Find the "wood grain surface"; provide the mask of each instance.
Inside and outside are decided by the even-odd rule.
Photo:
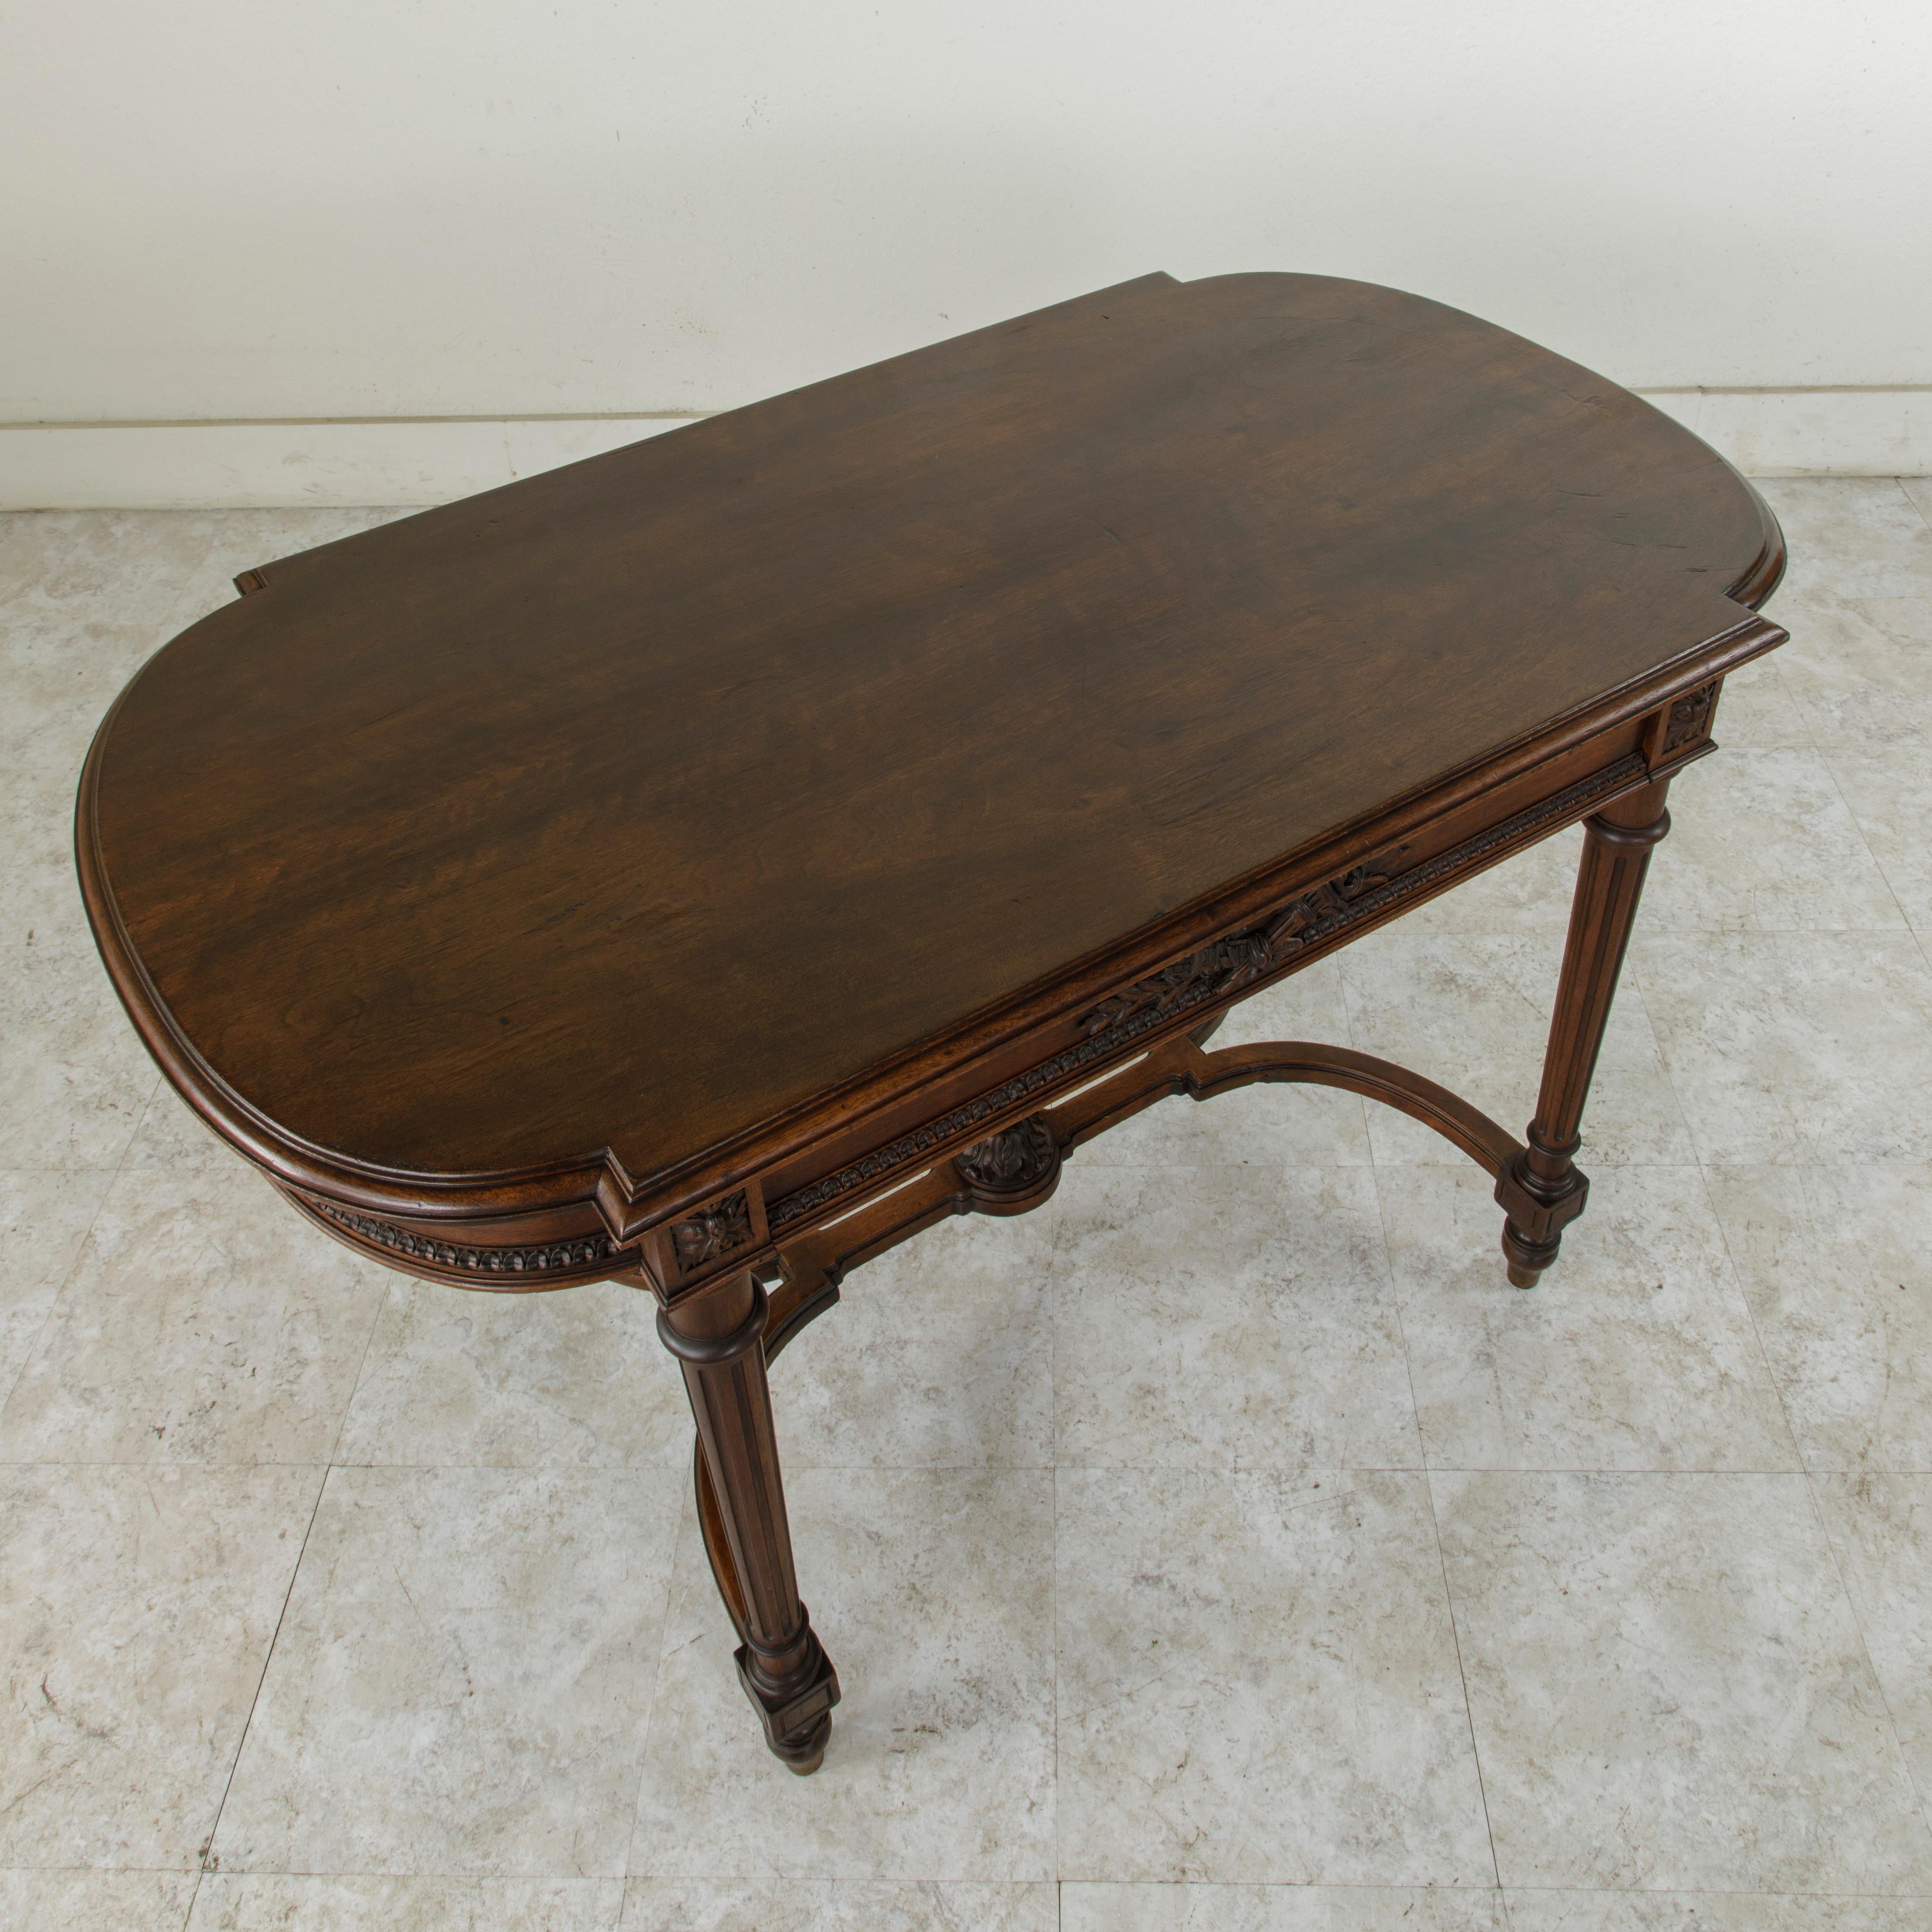
[[[256,1159],[367,1203],[407,1193],[381,1177],[436,1176],[472,1210],[553,1198],[488,1179],[554,1173],[558,1199],[615,1173],[642,1214],[748,1170],[782,1121],[802,1146],[815,1119],[951,1076],[1010,1010],[1028,1024],[1157,958],[1159,940],[1390,810],[1618,714],[1781,636],[1748,610],[1775,583],[1783,550],[1756,494],[1695,437],[1609,382],[1498,328],[1409,294],[1317,277],[1256,274],[1184,284],[1155,274],[277,562],[154,657],[104,723],[84,778],[78,831],[88,907],[124,1000],[178,1087]]]

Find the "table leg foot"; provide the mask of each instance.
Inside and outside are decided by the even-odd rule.
[[[770,1681],[748,1643],[735,1653],[740,1682],[761,1723],[769,1749],[796,1775],[809,1775],[821,1766],[832,1729],[832,1708],[839,1701],[840,1692],[836,1670],[807,1622],[805,1634],[808,1646],[806,1658],[777,1683]]]
[[[1543,1272],[1556,1259],[1560,1244],[1555,1240],[1538,1245],[1523,1242],[1506,1222],[1502,1244],[1506,1258],[1506,1276],[1511,1286],[1522,1291],[1532,1290],[1538,1286]]]
[[[1561,1178],[1553,1183],[1545,1180],[1531,1164],[1532,1150],[1526,1148],[1514,1157],[1498,1178],[1494,1198],[1505,1210],[1506,1218],[1501,1243],[1510,1285],[1524,1290],[1535,1288],[1541,1274],[1558,1258],[1563,1228],[1583,1211],[1588,1192],[1588,1178],[1566,1157]]]

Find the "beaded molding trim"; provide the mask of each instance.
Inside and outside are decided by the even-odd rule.
[[[472,1246],[439,1240],[378,1218],[359,1214],[313,1196],[303,1197],[316,1211],[362,1238],[415,1259],[478,1274],[544,1273],[584,1267],[611,1258],[617,1251],[607,1234],[598,1234],[534,1246],[510,1247]]]

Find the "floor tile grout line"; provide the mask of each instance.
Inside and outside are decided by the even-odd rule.
[[[1778,1402],[1787,1436],[1798,1462],[1819,1532],[1823,1538],[1841,1595],[1850,1612],[1864,1655],[1886,1712],[1894,1744],[1914,1796],[1921,1820],[1932,1831],[1932,1808],[1928,1808],[1926,1794],[1919,1791],[1882,1679],[1876,1668],[1855,1601],[1845,1580],[1835,1546],[1826,1525],[1817,1490],[1817,1476],[1805,1446],[1792,1423],[1784,1385],[1766,1345],[1722,1215],[1718,1211],[1705,1153],[1692,1131],[1690,1142],[1707,1204],[1753,1336],[1760,1360]],[[1809,718],[1798,708],[1797,715],[1813,748],[1850,818],[1861,845],[1884,880],[1909,933],[1914,932],[1888,874],[1870,848],[1864,829],[1844,790],[1832,758],[1818,747]],[[1663,1050],[1663,1044],[1645,1000],[1643,1006],[1666,1082],[1688,1129],[1690,1118]],[[1810,1162],[1798,1165],[1798,1185],[1803,1186],[1803,1168]],[[1641,998],[1641,974],[1635,982]],[[1910,503],[1912,500],[1900,484],[1900,490]],[[1918,946],[1923,956],[1924,949],[1922,940]]]
[[[1778,686],[1804,734],[1806,744],[1814,754],[1822,758],[1825,755],[1818,742],[1816,732],[1808,712],[1786,684],[1774,653],[1768,661],[1769,665],[1778,677]],[[1774,589],[1770,596],[1765,599],[1765,603],[1772,604],[1776,602],[1777,592]],[[1719,716],[1722,717],[1720,702]]]
[[[1783,1384],[1766,1344],[1745,1282],[1745,1272],[1736,1260],[1707,1168],[1700,1157],[1697,1167],[1718,1238],[1750,1328],[1762,1366],[1779,1406],[1780,1415],[1801,1472],[1808,1481],[1814,1473],[1806,1450],[1792,1419]],[[1796,1170],[1802,1190],[1804,1170],[1802,1166]]]
[[[13,1168],[12,1172],[50,1172],[58,1173],[107,1172],[108,1178],[68,1268],[63,1275],[40,1325],[35,1330],[33,1341],[23,1355],[21,1366],[0,1399],[0,1414],[3,1414],[38,1354],[46,1334],[86,1256],[94,1230],[124,1171],[148,1111],[164,1083],[164,1077],[158,1068],[154,1070],[154,1085],[136,1113],[134,1129],[112,1168],[32,1170]]]
[[[1684,1132],[1706,1202],[1715,1220],[1714,1204],[1694,1126],[1664,1050],[1664,1043],[1645,992],[1642,971],[1640,962],[1629,956],[1628,949],[1616,993],[1634,994],[1642,1017],[1645,1030],[1649,1037],[1656,1065],[1663,1078]],[[1662,1470],[1652,1472],[1549,1472],[1543,1473],[1579,1473],[1604,1474],[1641,1473],[1676,1474],[1700,1473],[1723,1474],[1729,1472],[1688,1472]],[[1764,1360],[1766,1374],[1778,1396],[1783,1413],[1783,1397],[1771,1372],[1768,1358]],[[1724,1243],[1726,1262],[1732,1265],[1734,1279],[1737,1274],[1727,1242]],[[1741,1300],[1744,1300],[1748,1317],[1750,1313],[1748,1299],[1744,1297],[1741,1279],[1737,1282]],[[1786,1434],[1792,1440],[1794,1451],[1797,1445],[1786,1418]],[[1761,1359],[1766,1357],[1760,1338],[1758,1345]],[[1640,898],[1636,915],[1640,921],[1642,910]],[[1681,1171],[1682,1163],[1670,1163]],[[1722,1228],[1719,1223],[1720,1239],[1723,1240]],[[1762,1472],[1785,1474],[1791,1472]],[[1624,1163],[1629,1167],[1639,1163]]]
[[[685,1509],[688,1502],[695,1514],[694,1468],[672,1522],[661,1610],[656,1622],[656,1655],[638,1735],[638,1769],[633,1792],[623,1863],[622,1891],[626,1892],[633,1876],[654,1876],[657,1874],[634,1874],[631,1869],[645,1780],[650,1774],[650,1745],[667,1661],[666,1643],[670,1633],[673,1594],[677,1579],[677,1560],[682,1538]]]
[[[0,1416],[4,1412],[38,1354],[46,1331],[83,1257],[119,1171],[116,1170],[53,1170],[56,1172],[107,1172],[106,1182],[67,1270],[63,1273],[40,1324],[34,1330],[33,1337],[22,1353],[20,1366],[0,1395]],[[11,1169],[14,1172],[30,1172],[36,1170]]]
[[[1432,1462],[1376,1463],[1331,1460],[1280,1461],[1092,1462],[1077,1460],[1056,1464],[958,1463],[938,1465],[872,1462],[794,1465],[800,1473],[840,1474],[887,1473],[910,1476],[980,1474],[986,1475],[1190,1473],[1204,1477],[1322,1472],[1420,1475],[1426,1474],[1508,1476],[1598,1476],[1612,1478],[1695,1477],[1750,1478],[1875,1476],[1916,1479],[1932,1477],[1932,1467],[1859,1466],[1821,1468],[1652,1465],[1629,1466]],[[300,1460],[207,1461],[160,1458],[143,1461],[64,1461],[41,1459],[0,1462],[0,1469],[196,1469],[206,1471],[323,1468],[344,1474],[376,1470],[406,1473],[623,1476],[667,1472],[662,1465],[585,1466],[571,1464],[325,1464]]]
[[[1932,1899],[1932,1891],[1871,1892],[1840,1888],[1779,1890],[1712,1885],[1597,1886],[1518,1882],[1503,1886],[1445,1886],[1424,1880],[1355,1880],[1228,1879],[1036,1880],[1010,1879],[875,1877],[850,1873],[800,1881],[829,1887],[872,1885],[914,1889],[932,1885],[1018,1892],[1053,1884],[1139,1890],[1258,1892],[1272,1893],[1421,1892],[1483,1897],[1513,1893],[1607,1899],[1700,1896],[1745,1899],[1870,1900],[1884,1903]],[[464,1868],[437,1871],[304,1867],[220,1874],[238,1880],[290,1878],[326,1880],[350,1878],[392,1882],[420,1880],[458,1886],[499,1884],[582,1888],[627,1883],[612,1875],[590,1876]],[[71,1864],[0,1864],[0,1873],[110,1874],[128,1876],[189,1876],[192,1867]],[[776,1882],[770,1874],[740,1870],[683,1874],[646,1882],[716,1884]]]
[[[1363,1051],[1358,1039],[1354,1013],[1349,997],[1349,976],[1346,968],[1346,949],[1334,957],[1336,989],[1341,1005],[1344,1045],[1353,1051]],[[1353,1094],[1364,1148],[1366,1156],[1365,1164],[1372,1176],[1378,1172],[1381,1163],[1377,1154],[1367,1100],[1360,1094]],[[1378,1186],[1377,1197],[1379,1215],[1381,1199]],[[1384,1234],[1384,1253],[1387,1256],[1387,1243]],[[1390,923],[1400,926],[1400,920]]]
[[[1407,1343],[1400,1293],[1396,1287],[1378,1176],[1372,1172],[1390,1295],[1408,1384],[1418,1450],[1424,1463],[1420,1478],[1430,1516],[1432,1536],[1435,1544],[1465,1706],[1465,1714],[1496,1885],[1501,1889],[1500,1869],[1474,1720],[1473,1704],[1463,1662],[1453,1593],[1450,1586],[1419,1408],[1414,1384],[1412,1358]]]
[[[1918,942],[1918,936],[1885,866],[1873,848],[1851,800],[1846,796],[1831,754],[1820,752],[1818,755],[1834,791],[1847,813],[1863,850],[1886,886],[1906,933]]]
[[[1699,1144],[1694,1129],[1689,1135],[1695,1161],[1708,1198],[1712,1203],[1713,1220],[1751,1326],[1760,1358],[1778,1402],[1781,1414],[1801,1468],[1809,1482],[1816,1473],[1792,1422],[1783,1384],[1764,1342],[1748,1294],[1744,1290],[1744,1274],[1732,1250],[1728,1232],[1720,1215],[1717,1214],[1710,1172],[1712,1162]],[[1862,846],[1884,882],[1903,922],[1906,932],[1912,939],[1929,968],[1932,968],[1932,954],[1928,954],[1924,940],[1918,935],[1882,864],[1872,849],[1856,812],[1840,784],[1832,753],[1818,744],[1809,718],[1793,700],[1793,707],[1813,752],[1826,772],[1834,792],[1845,807]],[[1690,1120],[1668,1060],[1663,1052],[1663,1040],[1649,1012],[1647,998],[1643,1004],[1666,1078],[1689,1130]],[[1808,1160],[1786,1164],[1797,1174],[1816,1162]],[[1634,982],[1642,995],[1641,971]]]
[[[278,1640],[282,1624],[298,1579],[308,1544],[329,1480],[337,1466],[334,1459],[363,1376],[374,1338],[388,1303],[390,1287],[386,1282],[383,1292],[376,1298],[372,1318],[365,1335],[356,1373],[339,1415],[337,1428],[326,1454],[314,1504],[290,1576],[284,1603],[265,1655],[256,1688],[203,1853],[202,1870],[196,1876],[194,1898],[190,1900],[190,1917],[224,1812]]]
[[[1054,1808],[1053,1867],[1056,1928],[1060,1924],[1063,1911],[1061,1889],[1064,1861],[1061,1832],[1060,1717],[1060,1625],[1058,1585],[1059,1574],[1060,1485],[1058,1468],[1048,1473],[1052,1508],[1049,1644],[1052,1690],[1052,1799]]]
[[[1808,1480],[1804,1468],[1726,1468],[1651,1466],[1624,1467],[1576,1465],[1541,1466],[1441,1462],[1394,1465],[1328,1462],[1287,1463],[1243,1462],[1231,1468],[1220,1465],[1166,1463],[1059,1466],[1064,1473],[1100,1474],[1185,1473],[1205,1478],[1265,1474],[1298,1475],[1328,1473],[1342,1474],[1450,1475],[1503,1478],[1580,1477],[1615,1480],[1662,1479]],[[1824,1475],[1871,1474],[1918,1480],[1932,1474],[1932,1470],[1864,1468],[1820,1472]]]
[[[619,1897],[617,1926],[621,1926],[626,1907],[644,1786],[650,1769],[650,1745],[667,1661],[666,1644],[669,1633],[686,1504],[688,1500],[695,1514],[694,1456],[698,1454],[694,1418],[692,1454],[662,1466],[669,1478],[676,1480],[681,1467],[692,1472],[684,1478],[679,1507],[672,1522],[662,1607],[656,1623],[656,1655],[639,1730],[638,1776],[634,1784]],[[626,1303],[626,1312],[641,1304]]]
[[[260,1700],[288,1607],[298,1581],[306,1550],[329,1480],[335,1468],[334,1456],[361,1382],[374,1335],[388,1301],[388,1289],[386,1283],[384,1292],[378,1297],[358,1362],[356,1372],[338,1418],[338,1426],[322,1466],[322,1476],[301,1545],[292,1568],[283,1604],[264,1656],[255,1691],[237,1744],[236,1751],[201,1857],[189,1904],[189,1918],[183,1924],[190,1924],[201,1882],[209,1870],[208,1862],[219,1826]]]
[[[195,1891],[198,1898],[200,1877],[214,1868],[209,1864],[219,1826],[258,1707],[261,1691],[272,1660],[313,1530],[332,1471],[324,1465],[301,1544],[291,1568],[284,1600],[264,1654],[257,1683],[210,1830],[198,1856],[198,1869]]]
[[[1791,701],[1809,742],[1825,765],[1869,853],[1870,846],[1856,813],[1845,795],[1834,764],[1834,751],[1819,743],[1806,710],[1792,698]],[[1911,934],[1928,970],[1932,971],[1932,932],[1922,933],[1898,899],[1897,890],[1884,867],[1873,853],[1874,860],[1899,908],[1908,933]],[[1920,506],[1905,484],[1904,478],[1891,478],[1910,507],[1929,530],[1932,530],[1932,514]]]
[[[382,1292],[375,1298],[375,1305],[358,1359],[356,1371],[343,1403],[334,1435],[323,1457],[324,1466],[332,1471],[338,1467],[365,1466],[339,1463],[338,1456],[344,1432],[361,1386],[376,1334],[388,1308],[392,1294],[397,1292],[396,1282],[407,1278],[392,1276],[392,1280],[383,1282]]]
[[[1644,983],[1645,976],[1639,962],[1631,958],[1627,946],[1624,963],[1614,998],[1627,992],[1635,997],[1652,1050],[1655,1068],[1662,1076],[1691,1154],[1690,1165],[1696,1168],[1702,1180],[1702,1158],[1689,1110],[1671,1072],[1661,1034],[1653,1016]],[[1626,1162],[1622,1166],[1634,1167],[1642,1163]],[[1606,1172],[1614,1167],[1599,1163]],[[1640,900],[1637,917],[1642,917]]]
[[[1049,1657],[1052,1689],[1052,1728],[1053,1874],[1056,1928],[1060,1925],[1064,1912],[1062,1887],[1064,1860],[1062,1830],[1060,1726],[1060,1619],[1058,1591],[1060,1484],[1060,1480],[1058,1325],[1060,1254],[1067,1224],[1065,1216],[1057,1216],[1050,1224],[1043,1268],[1046,1292],[1048,1371],[1048,1442],[1051,1465],[1046,1473],[1052,1504]]]
[[[1709,1886],[1614,1888],[1595,1888],[1543,1885],[1524,1882],[1504,1888],[1512,1892],[1559,1894],[1578,1893],[1586,1896],[1608,1898],[1702,1895],[1730,1898],[1869,1899],[1885,1902],[1932,1898],[1932,1892],[1772,1891]]]
[[[1826,927],[1816,924],[1765,924],[1753,920],[1738,926],[1692,927],[1679,924],[1671,929],[1676,936],[1768,938],[1787,934],[1895,938],[1902,934],[1920,940],[1889,876],[1872,846],[1856,812],[1840,780],[1834,764],[1835,752],[1818,745],[1802,711],[1797,712],[1808,740],[1805,747],[1745,746],[1725,750],[1726,759],[1740,761],[1774,755],[1792,749],[1808,749],[1824,772],[1850,820],[1860,845],[1886,890],[1900,919],[1897,927],[1856,925]],[[1659,857],[1669,850],[1668,841],[1659,850]],[[1640,923],[1632,938],[1641,938],[1642,929]]]
[[[1886,1714],[1907,1784],[1912,1792],[1916,1807],[1930,1838],[1932,1835],[1932,1792],[1922,1790],[1894,1712],[1892,1699],[1876,1662],[1854,1594],[1850,1588],[1819,1494],[1817,1480],[1807,1472],[1807,1491],[1819,1532],[1825,1544],[1840,1593],[1850,1613],[1865,1660]]]
[[[32,1343],[23,1356],[20,1368],[0,1399],[0,1413],[4,1413],[38,1352],[46,1331],[86,1255],[94,1229],[126,1166],[148,1114],[166,1081],[158,1066],[153,1069],[153,1085],[135,1113],[134,1126],[112,1169],[12,1170],[15,1172],[50,1171],[59,1173],[107,1172],[107,1182],[75,1252],[74,1260],[64,1275]],[[85,959],[90,950],[76,942],[73,946],[55,949],[56,952]]]
[[[1792,1420],[1783,1384],[1772,1360],[1744,1282],[1744,1272],[1737,1263],[1722,1216],[1716,1213],[1712,1196],[1713,1216],[1768,1380],[1778,1402],[1786,1428],[1800,1464],[1814,1520],[1825,1544],[1841,1595],[1851,1616],[1873,1683],[1877,1690],[1918,1811],[1929,1833],[1932,1833],[1932,1806],[1928,1806],[1928,1795],[1919,1790],[1883,1678],[1878,1670],[1855,1598],[1848,1586],[1818,1494],[1819,1476]],[[1704,1176],[1707,1196],[1710,1193],[1708,1175]],[[1803,1169],[1798,1172],[1798,1185],[1803,1186]]]
[[[1765,1343],[1745,1286],[1744,1270],[1738,1265],[1722,1216],[1718,1212],[1707,1159],[1664,1048],[1664,1041],[1644,992],[1642,970],[1639,966],[1630,979],[1640,998],[1660,1069],[1683,1123],[1707,1208],[1752,1333],[1760,1364],[1778,1402],[1786,1434],[1802,1472],[1809,1476],[1809,1464],[1790,1417],[1783,1388]],[[1801,714],[1800,721],[1810,737],[1810,726]],[[1823,760],[1814,744],[1814,754]]]

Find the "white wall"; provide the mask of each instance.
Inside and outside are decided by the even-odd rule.
[[[1605,0],[1589,7],[1558,0],[940,0],[899,6],[845,1],[311,0],[302,6],[225,0],[10,0],[0,29],[0,422],[46,424],[652,415],[720,409],[1153,268],[1184,276],[1285,266],[1388,281],[1470,308],[1639,388],[1793,392],[1879,391],[1880,442],[1932,388],[1932,8],[1922,0]]]

